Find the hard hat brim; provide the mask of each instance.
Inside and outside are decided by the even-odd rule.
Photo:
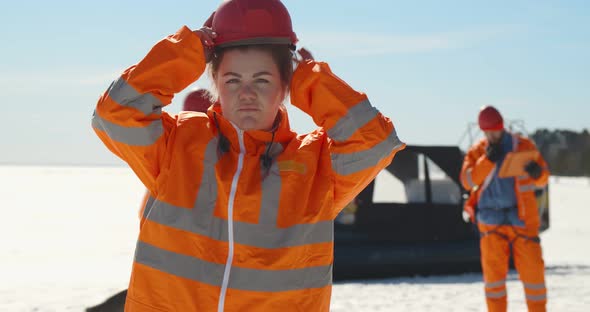
[[[259,38],[251,38],[236,40],[225,42],[220,43],[215,46],[221,48],[231,47],[253,45],[271,44],[282,45],[280,44],[286,45],[290,45],[292,50],[295,50],[295,44],[293,44],[291,39],[283,37],[263,37]]]

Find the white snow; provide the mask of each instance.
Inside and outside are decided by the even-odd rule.
[[[82,311],[87,307],[98,303],[127,286],[138,227],[138,209],[145,189],[128,168],[42,167],[0,166],[0,307],[0,311]],[[550,191],[551,213],[551,229],[542,235],[545,258],[549,301],[548,308],[552,311],[590,311],[590,237],[588,197],[590,193],[590,178],[553,178]],[[465,274],[452,276],[418,277],[338,283],[334,286],[331,311],[485,311],[481,274]],[[511,271],[508,279],[509,311],[525,311],[524,294],[516,273]]]

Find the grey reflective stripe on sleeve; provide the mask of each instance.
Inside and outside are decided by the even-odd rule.
[[[476,186],[474,182],[473,183],[472,174],[472,168],[470,168],[466,170],[466,181],[468,185],[472,188]]]
[[[229,283],[229,288],[241,290],[275,292],[323,287],[331,284],[332,278],[332,265],[298,269],[286,270],[270,270],[250,269],[232,266]],[[138,241],[135,257],[136,262],[167,273],[191,280],[216,286],[221,285],[225,265],[202,260],[197,258],[168,251],[146,243]]]
[[[524,184],[526,185],[521,185],[519,186],[519,190],[520,192],[535,191],[536,187],[534,184]]]
[[[524,283],[524,287],[527,289],[534,290],[541,290],[546,288],[545,283],[532,284],[530,283]]]
[[[485,285],[486,288],[495,288],[505,286],[506,282],[506,280],[499,280],[501,281],[491,282],[486,282]]]
[[[377,116],[378,110],[370,104],[369,100],[364,100],[349,109],[346,115],[340,118],[332,128],[327,131],[327,135],[333,140],[342,142],[348,139],[358,130]]]
[[[395,129],[392,130],[388,137],[384,140],[370,149],[362,151],[350,153],[332,153],[331,157],[333,170],[340,175],[348,175],[373,167],[379,163],[383,158],[388,156],[393,151],[400,148],[403,144],[398,138]]]
[[[161,119],[153,120],[148,126],[142,127],[125,127],[115,124],[100,117],[98,114],[94,113],[92,120],[92,125],[95,129],[106,132],[109,137],[115,141],[128,145],[135,146],[148,146],[153,144],[160,138],[164,131]]]
[[[547,296],[546,294],[540,295],[531,295],[525,294],[526,300],[529,301],[540,301],[547,300]]]
[[[130,85],[121,77],[113,82],[107,91],[108,96],[120,105],[134,108],[140,111],[145,115],[149,115],[157,111],[157,109],[163,107],[163,103],[157,98],[150,93],[141,94]]]
[[[486,290],[486,297],[489,298],[498,298],[505,297],[507,295],[506,290],[501,290],[503,291],[491,292],[487,292]]]

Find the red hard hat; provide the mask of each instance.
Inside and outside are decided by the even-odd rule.
[[[205,24],[205,26],[211,27],[216,33],[215,45],[221,47],[256,44],[289,44],[294,47],[298,40],[296,34],[293,32],[291,19],[289,13],[284,5],[278,0],[229,0],[222,3]]]
[[[209,95],[209,91],[205,89],[198,89],[188,94],[184,100],[183,106],[183,110],[185,111],[206,112],[211,105],[212,104]]]
[[[504,130],[504,124],[502,116],[496,108],[488,105],[481,108],[478,119],[479,126],[481,130],[485,131]]]

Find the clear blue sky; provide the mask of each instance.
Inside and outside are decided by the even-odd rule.
[[[581,130],[590,126],[590,2],[583,0],[546,1],[538,0],[518,1],[389,1],[285,0],[301,43],[310,49],[318,59],[328,62],[336,73],[354,87],[368,94],[373,104],[393,119],[401,139],[410,144],[456,144],[469,122],[474,122],[480,106],[489,103],[498,107],[508,119],[523,119],[529,131],[540,128]],[[104,148],[91,130],[90,119],[96,100],[120,71],[140,60],[157,41],[185,24],[194,29],[200,26],[219,1],[113,1],[13,1],[3,4],[0,13],[0,100],[3,110],[0,132],[2,136],[0,163],[35,164],[122,164]],[[297,130],[303,132],[314,128],[310,118],[291,108],[291,124]],[[167,110],[174,113],[180,109],[185,92],[177,96]],[[194,85],[207,86],[201,80]]]

